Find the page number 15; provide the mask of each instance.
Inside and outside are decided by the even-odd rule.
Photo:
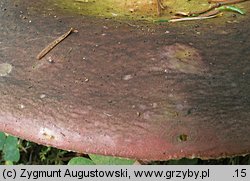
[[[234,176],[238,177],[242,177],[242,178],[247,176],[246,169],[236,169],[235,172],[236,175]]]

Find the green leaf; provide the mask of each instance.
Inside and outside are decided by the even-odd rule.
[[[18,140],[17,138],[12,136],[8,136],[5,141],[4,147],[3,150],[4,157],[3,157],[5,161],[10,161],[15,162],[19,161],[20,157],[20,155],[18,147]]]
[[[95,165],[95,164],[92,160],[82,157],[75,157],[71,159],[68,163],[68,165]]]
[[[90,154],[89,156],[93,162],[97,165],[131,165],[136,161],[132,160],[119,158],[115,157],[107,156],[98,155]]]
[[[0,150],[2,150],[5,143],[6,137],[5,133],[1,132],[0,133]]]
[[[242,15],[245,15],[245,12],[239,8],[238,7],[227,5],[229,6],[222,6],[215,9],[217,9],[221,11],[231,11],[236,12]]]
[[[197,158],[193,159],[181,158],[183,159],[175,160],[170,160],[168,161],[168,165],[194,165],[198,163],[198,159]]]
[[[51,150],[51,147],[49,146],[47,147],[43,147],[43,148],[39,154],[40,160],[42,161],[46,160],[48,154]]]
[[[11,161],[5,161],[5,165],[13,165],[15,164]]]
[[[156,23],[169,22],[169,20],[167,19],[157,19],[159,20],[155,20],[152,22]]]

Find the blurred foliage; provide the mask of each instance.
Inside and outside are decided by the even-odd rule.
[[[15,137],[11,136],[7,136],[7,139],[6,137],[5,142],[3,148],[3,158],[5,161],[18,162],[20,158],[20,153],[18,147],[18,139]]]
[[[72,158],[69,162],[68,165],[130,165],[134,164],[134,162],[136,161],[127,159],[114,157],[110,156],[104,156],[100,155],[88,154],[89,158],[79,157]]]
[[[97,165],[130,165],[134,164],[135,161],[133,160],[126,159],[109,156],[105,156],[99,155],[90,154],[89,156],[92,161]]]
[[[5,133],[0,132],[0,150],[2,150],[5,142],[6,137]]]
[[[16,165],[20,164],[29,165],[65,165],[95,165],[132,165],[136,161],[126,159],[109,156],[105,156],[89,154],[90,155],[61,150],[52,147],[48,147],[36,144],[32,142],[26,141],[0,132],[0,163],[7,165]],[[250,165],[250,154],[245,156],[238,156],[234,157],[217,159],[203,160],[197,158],[191,159],[184,158],[179,160],[157,161],[149,162],[137,161],[141,164],[160,165],[244,165]]]
[[[0,149],[2,152],[2,157],[1,161],[5,163],[4,164],[8,165],[12,165],[14,162],[18,162],[20,158],[20,153],[18,147],[18,139],[15,137],[8,135],[7,135],[4,133],[0,133]]]
[[[75,157],[71,159],[68,163],[68,165],[95,165],[95,163],[91,160],[89,158],[81,157]]]

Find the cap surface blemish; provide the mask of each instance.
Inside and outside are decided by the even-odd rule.
[[[12,70],[12,65],[8,63],[1,63],[0,66],[0,76],[3,77],[8,75]]]

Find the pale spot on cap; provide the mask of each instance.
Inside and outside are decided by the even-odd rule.
[[[0,66],[0,76],[3,77],[8,75],[12,70],[12,65],[8,63],[1,63]]]

